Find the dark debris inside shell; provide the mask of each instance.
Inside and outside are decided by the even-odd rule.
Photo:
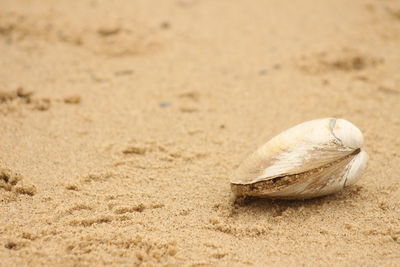
[[[268,197],[268,193],[277,192],[290,186],[308,180],[310,176],[315,176],[322,172],[326,169],[334,165],[339,164],[343,161],[349,161],[362,150],[357,148],[354,152],[344,157],[325,165],[321,167],[310,170],[302,173],[296,174],[277,177],[269,180],[261,181],[255,183],[249,184],[235,184],[231,183],[231,188],[234,194],[239,197],[244,196]]]

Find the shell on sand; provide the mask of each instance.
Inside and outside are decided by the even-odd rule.
[[[363,145],[363,136],[360,130],[346,119],[326,118],[305,122],[295,126],[279,134],[263,145],[246,159],[242,163],[230,179],[232,191],[238,196],[252,196],[272,198],[295,199],[306,199],[334,193],[347,186],[355,183],[365,170],[368,159],[367,153],[361,149]]]

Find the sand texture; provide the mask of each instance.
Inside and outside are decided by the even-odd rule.
[[[93,266],[110,265],[133,266],[320,266],[400,266],[400,2],[396,0],[219,0],[112,1],[100,0],[0,0],[0,266]],[[370,160],[367,171],[357,184],[334,195],[306,201],[284,201],[260,199],[233,202],[229,181],[231,173],[249,153],[278,133],[301,122],[322,117],[340,117],[351,121],[363,131]]]

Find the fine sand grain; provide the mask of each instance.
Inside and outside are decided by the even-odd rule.
[[[49,0],[0,0],[0,266],[91,266],[102,265],[267,266],[301,265],[400,266],[400,3],[396,0],[252,0],[167,0],[163,1]],[[321,117],[342,117],[356,124],[365,134],[365,150],[371,155],[368,170],[356,185],[334,195],[307,201],[278,201],[253,199],[240,203],[232,202],[229,175],[246,156],[274,135],[300,122]]]

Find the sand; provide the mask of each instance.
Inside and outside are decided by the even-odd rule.
[[[0,266],[93,266],[97,265],[270,266],[324,265],[351,266],[391,266],[400,265],[400,17],[400,2],[393,0],[341,0],[319,1],[305,0],[231,1],[193,0],[139,1],[0,0]],[[246,156],[274,135],[300,122],[322,117],[341,117],[353,122],[365,133],[365,150],[371,155],[368,169],[358,183],[334,195],[306,201],[281,201],[254,199],[234,204],[228,179],[231,173]]]

